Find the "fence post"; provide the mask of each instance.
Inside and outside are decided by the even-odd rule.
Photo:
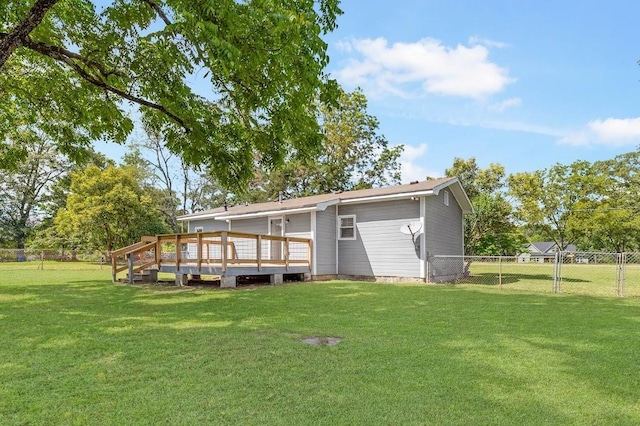
[[[502,256],[499,256],[499,289],[502,290]]]
[[[559,252],[557,252],[556,251],[554,260],[553,279],[553,285],[552,289],[553,293],[557,293],[559,285],[558,286],[559,265]]]
[[[626,260],[626,253],[618,253],[617,256],[617,296],[624,297],[625,274]]]
[[[425,256],[425,261],[426,259],[425,266],[425,277],[426,283],[430,283],[430,272],[431,266],[430,259],[430,255],[428,251],[426,251]]]

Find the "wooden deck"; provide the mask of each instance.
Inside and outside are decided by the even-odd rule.
[[[133,282],[134,275],[142,271],[153,269],[163,272],[198,275],[219,275],[223,277],[231,277],[241,275],[262,275],[297,273],[310,273],[312,266],[312,240],[307,238],[289,237],[222,231],[193,233],[171,234],[143,237],[139,242],[112,252],[112,277],[115,282],[119,273],[127,270],[129,282]]]

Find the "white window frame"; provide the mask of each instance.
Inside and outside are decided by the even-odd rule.
[[[448,207],[449,205],[449,192],[450,191],[446,190],[444,192],[444,205]]]
[[[204,227],[202,226],[195,226],[194,228],[194,232],[197,233],[205,232],[204,231]]]
[[[338,215],[337,222],[337,232],[338,240],[356,240],[357,233],[356,224],[356,215]],[[349,219],[350,217],[353,221],[353,237],[343,237],[341,231],[346,228],[347,229],[352,227],[342,227],[342,219]]]

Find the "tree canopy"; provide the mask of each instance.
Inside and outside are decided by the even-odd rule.
[[[240,194],[239,201],[263,201],[276,198],[280,192],[287,198],[383,186],[400,183],[401,176],[399,159],[404,147],[401,145],[390,147],[386,137],[379,132],[379,120],[367,111],[368,101],[360,89],[350,93],[341,91],[336,106],[330,106],[317,102],[320,115],[319,119],[323,135],[322,149],[317,157],[310,159],[299,159],[294,152],[287,156],[284,166],[275,170],[258,172],[253,180],[250,193],[246,195]]]
[[[17,248],[24,248],[28,238],[44,217],[45,204],[50,197],[52,187],[65,176],[70,166],[68,160],[57,151],[42,135],[32,132],[24,131],[11,142],[20,145],[20,150],[26,151],[26,158],[12,170],[0,170],[0,243]]]
[[[60,210],[55,218],[55,232],[66,242],[65,247],[74,247],[79,246],[110,251],[137,241],[144,235],[153,235],[169,231],[152,201],[138,183],[137,174],[135,168],[109,166],[102,170],[92,164],[83,171],[72,173],[70,191],[65,208]]]
[[[598,161],[592,164],[590,168],[588,183],[583,191],[584,195],[576,205],[576,209],[572,212],[571,227],[581,230],[579,244],[584,248],[589,249],[596,248],[609,251],[622,252],[630,250],[640,249],[640,177],[638,173],[640,169],[640,150],[620,155],[608,160]]]
[[[165,140],[168,148],[191,164],[206,164],[225,185],[236,186],[252,177],[256,160],[267,168],[282,162],[287,153],[294,152],[301,156],[315,155],[321,145],[322,137],[314,105],[308,100],[317,98],[330,103],[337,97],[337,85],[322,72],[328,61],[323,35],[335,28],[339,13],[338,0],[263,0],[194,2],[190,0],[115,0],[103,7],[86,0],[38,0],[27,2],[0,0],[0,124],[0,158],[4,164],[24,158],[27,154],[9,143],[16,131],[28,126],[36,127],[54,141],[62,152],[78,158],[94,140],[102,139],[123,143],[132,130],[135,116]]]
[[[584,226],[577,226],[575,212],[584,207],[583,203],[592,195],[598,194],[594,187],[595,180],[590,163],[585,161],[577,161],[569,165],[556,164],[548,169],[531,172],[517,173],[509,177],[509,191],[516,203],[516,216],[519,221],[527,226],[530,230],[555,242],[557,246],[563,250],[570,244],[577,243],[585,232]]]
[[[465,216],[464,223],[465,237],[465,253],[469,255],[499,255],[514,254],[520,250],[523,241],[512,221],[512,206],[505,198],[503,193],[506,185],[504,167],[499,164],[490,164],[488,168],[482,169],[478,166],[475,158],[464,159],[455,157],[452,167],[445,171],[445,175],[458,178],[474,206],[474,213]]]

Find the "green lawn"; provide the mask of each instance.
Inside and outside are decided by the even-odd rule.
[[[61,424],[279,424],[288,425],[311,424],[640,424],[640,376],[636,373],[640,360],[640,300],[632,298],[594,297],[499,291],[497,287],[397,285],[339,281],[227,290],[110,284],[108,269],[90,271],[34,270],[2,271],[0,283],[0,424],[42,425]],[[299,340],[314,336],[340,337],[344,340],[336,346],[313,347]]]

